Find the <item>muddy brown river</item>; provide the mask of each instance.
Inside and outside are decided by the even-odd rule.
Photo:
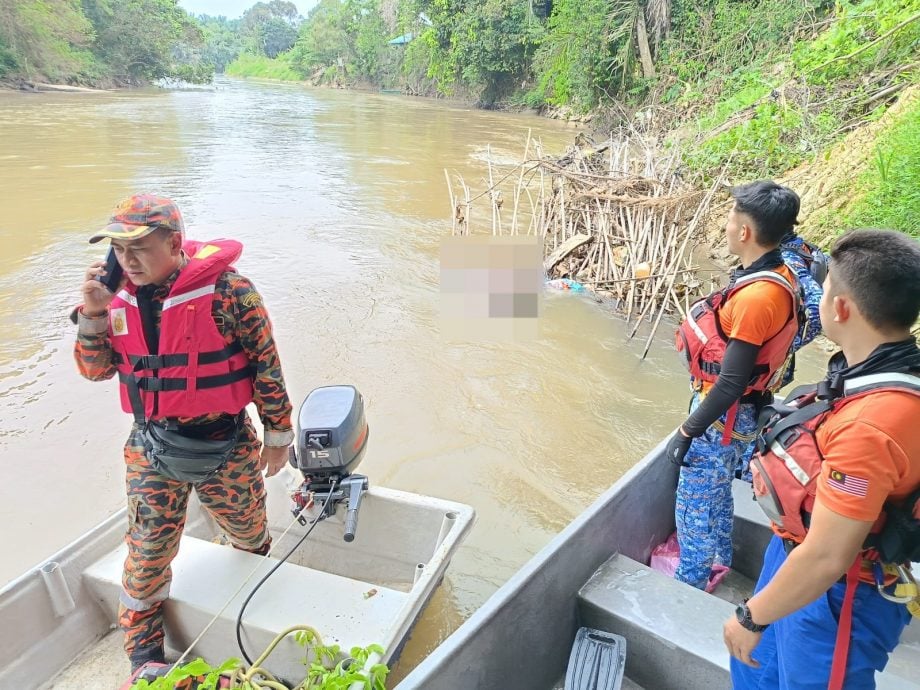
[[[78,377],[71,356],[74,328],[67,319],[86,266],[105,251],[85,241],[119,199],[138,190],[162,193],[178,200],[191,238],[235,237],[246,246],[237,268],[255,281],[270,309],[294,407],[316,386],[351,382],[364,394],[372,439],[361,469],[376,484],[468,503],[477,510],[477,523],[450,565],[447,576],[416,627],[395,677],[400,677],[465,619],[522,564],[680,421],[689,397],[685,376],[668,342],[672,327],[664,324],[646,360],[639,359],[645,338],[629,341],[625,325],[608,307],[574,294],[546,293],[537,341],[493,342],[447,338],[439,331],[439,245],[450,229],[450,211],[443,169],[456,170],[480,190],[487,145],[497,159],[519,159],[529,129],[549,153],[560,153],[576,132],[571,126],[535,117],[474,111],[428,100],[314,89],[296,85],[222,80],[211,90],[43,94],[0,93],[0,463],[0,520],[5,548],[0,564],[0,584],[18,576],[123,505],[122,448],[131,419],[119,409],[114,382],[91,383]]]

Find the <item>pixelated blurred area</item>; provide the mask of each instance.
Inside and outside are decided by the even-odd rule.
[[[451,339],[474,340],[529,340],[538,337],[543,281],[543,248],[539,238],[532,236],[452,236],[443,238],[441,246],[441,334]]]

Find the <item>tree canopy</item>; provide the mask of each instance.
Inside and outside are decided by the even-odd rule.
[[[203,55],[205,43],[201,25],[177,5],[177,0],[0,0],[0,77],[42,78],[80,83],[111,81],[118,83],[137,83],[164,77],[175,77],[195,81],[209,81],[214,66]]]

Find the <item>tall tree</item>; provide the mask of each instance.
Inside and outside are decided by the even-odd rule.
[[[202,54],[203,59],[212,64],[216,72],[222,73],[229,64],[242,52],[243,42],[240,32],[240,19],[229,20],[223,16],[214,17],[206,15],[199,15],[198,20],[202,28],[204,43]]]
[[[297,39],[297,27],[301,19],[295,4],[283,0],[271,0],[271,2],[258,2],[244,13],[241,22],[241,29],[248,48],[253,52],[273,58],[292,47]]]
[[[209,71],[202,64],[200,69],[189,70],[189,60],[194,60],[196,51],[203,46],[203,37],[200,26],[177,4],[177,0],[82,0],[87,15],[95,26],[96,36],[94,50],[109,66],[118,79],[135,82],[179,75],[188,78],[204,79]]]
[[[293,62],[303,74],[308,75],[320,68],[324,68],[337,63],[338,59],[350,51],[351,44],[348,33],[349,20],[346,6],[339,0],[321,0],[310,12],[300,31],[292,57]]]

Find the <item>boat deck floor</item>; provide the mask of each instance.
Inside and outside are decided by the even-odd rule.
[[[745,598],[749,598],[752,594],[756,583],[751,579],[735,570],[730,570],[722,581],[711,594],[730,603],[736,604]]]
[[[113,690],[120,687],[130,676],[130,665],[123,649],[123,634],[121,630],[116,629],[89,647],[66,668],[51,681],[42,687],[41,690]]]

